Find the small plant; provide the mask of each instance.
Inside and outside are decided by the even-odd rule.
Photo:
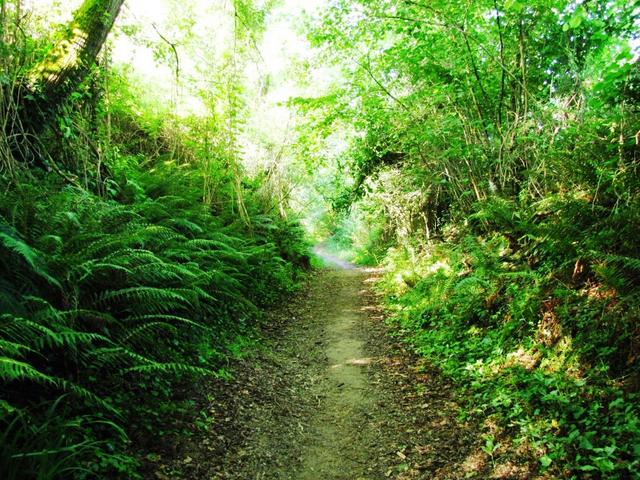
[[[497,451],[501,445],[500,443],[496,443],[493,435],[488,434],[484,436],[484,440],[485,440],[484,444],[481,448],[483,452],[487,454],[490,458],[493,466],[495,467],[495,460],[494,456]]]

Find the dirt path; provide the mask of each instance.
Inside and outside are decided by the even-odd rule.
[[[380,392],[369,380],[366,369],[372,361],[365,350],[365,339],[361,328],[365,317],[359,302],[362,272],[355,270],[336,270],[326,275],[327,282],[333,286],[334,295],[322,295],[315,299],[320,322],[325,327],[320,341],[326,355],[326,364],[310,394],[318,400],[317,411],[312,418],[309,432],[303,440],[302,464],[296,477],[302,480],[311,480],[320,478],[333,479],[345,478],[345,473],[349,471],[351,478],[364,477],[369,470],[371,460],[368,456],[369,448],[380,434],[372,420],[372,414],[380,399]]]
[[[203,406],[206,428],[197,429],[190,439],[178,438],[172,447],[157,456],[162,460],[149,466],[149,478],[164,480],[170,478],[244,480],[373,480],[525,478],[531,478],[525,468],[513,462],[495,466],[482,450],[485,427],[458,422],[460,410],[453,390],[432,367],[416,358],[388,334],[377,300],[369,288],[376,272],[348,267],[338,260],[326,257],[333,267],[316,274],[293,302],[270,314],[265,349],[231,366],[235,380],[211,384],[201,396],[211,399]]]

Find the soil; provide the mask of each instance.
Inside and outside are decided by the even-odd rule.
[[[461,421],[461,404],[454,388],[430,365],[407,350],[407,346],[392,335],[385,323],[384,314],[371,287],[379,275],[379,271],[355,268],[320,251],[329,267],[313,275],[297,297],[269,314],[261,341],[264,347],[228,366],[234,378],[206,384],[196,398],[201,411],[189,437],[182,435],[145,457],[145,479],[300,480],[342,480],[485,479],[489,478],[520,479],[534,478],[531,463],[513,454],[496,449],[493,458],[483,450],[487,434],[492,432],[490,423],[476,424]]]

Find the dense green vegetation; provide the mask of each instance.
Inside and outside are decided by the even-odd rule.
[[[293,290],[308,261],[303,231],[296,220],[284,217],[257,183],[243,174],[235,144],[231,109],[240,110],[241,102],[224,89],[227,112],[220,118],[177,118],[162,99],[145,96],[139,82],[104,63],[72,89],[69,98],[58,107],[52,104],[51,91],[30,90],[21,80],[48,59],[51,39],[22,18],[18,2],[2,2],[3,28],[2,118],[3,122],[0,211],[0,475],[3,479],[104,478],[136,478],[137,460],[130,441],[172,433],[173,417],[197,414],[192,401],[197,384],[225,374],[226,359],[236,353],[259,320],[262,310]],[[26,95],[33,101],[46,100],[37,130],[20,123]]]
[[[337,1],[312,28],[311,38],[321,50],[321,62],[333,62],[343,78],[323,97],[294,102],[310,120],[300,139],[312,143],[319,130],[327,133],[320,141],[328,142],[336,130],[347,131],[345,146],[337,154],[336,178],[350,178],[350,182],[324,181],[322,191],[338,213],[323,217],[337,247],[351,249],[353,258],[368,264],[382,263],[387,269],[383,286],[397,329],[425,356],[457,382],[468,395],[465,415],[484,420],[488,453],[510,439],[539,461],[539,468],[556,478],[640,478],[640,430],[638,401],[640,284],[640,183],[638,173],[638,148],[640,75],[636,53],[639,7],[636,1],[474,1],[470,2],[370,1]]]
[[[122,0],[75,0],[73,8],[60,2],[0,0],[0,190],[0,478],[137,478],[141,438],[167,434],[169,419],[194,409],[189,393],[207,378],[228,375],[224,367],[268,308],[292,292],[309,263],[307,237],[325,241],[360,263],[387,267],[379,289],[385,294],[393,328],[465,392],[463,417],[481,422],[487,455],[517,450],[551,478],[640,478],[640,175],[640,73],[638,66],[640,3],[626,0],[471,0],[463,2],[396,0],[320,0],[317,14],[299,23],[314,53],[298,58],[295,46],[280,69],[260,71],[262,39],[277,1],[241,0],[210,2],[163,0],[166,22],[141,21],[125,8],[112,30]],[[135,61],[114,60],[123,44],[146,53],[158,68],[145,76]],[[283,88],[291,88],[285,103],[268,98]]]

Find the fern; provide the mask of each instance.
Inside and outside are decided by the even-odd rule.
[[[162,225],[167,226],[181,233],[186,236],[194,237],[198,235],[202,235],[204,233],[204,229],[196,223],[184,218],[171,218],[162,221]]]
[[[178,265],[158,261],[160,262],[150,263],[133,267],[130,273],[137,283],[166,285],[169,284],[179,284],[195,277],[195,274],[188,269]]]
[[[85,363],[97,367],[101,367],[106,366],[117,371],[121,371],[136,365],[155,363],[153,360],[133,351],[125,346],[113,346],[111,347],[98,347],[81,353],[81,357]]]
[[[8,357],[15,358],[19,358],[24,357],[25,354],[30,353],[37,353],[34,349],[22,343],[18,343],[6,340],[0,339],[0,353],[1,353]]]
[[[189,240],[186,244],[187,247],[192,248],[203,250],[218,250],[225,251],[238,258],[242,258],[244,254],[225,243],[219,240],[201,239],[196,239],[192,240]]]
[[[54,345],[61,346],[62,342],[57,333],[49,328],[31,320],[8,314],[4,314],[0,316],[0,323],[2,326],[2,335],[11,341],[18,342],[25,345],[29,345],[39,338],[46,337],[48,345]]]
[[[183,196],[171,195],[165,195],[155,199],[156,202],[160,203],[167,208],[171,209],[173,211],[187,210],[193,208],[194,205],[187,199]]]
[[[122,338],[119,342],[127,344],[132,343],[132,339],[143,337],[140,341],[146,343],[150,342],[151,338],[155,342],[160,337],[156,336],[163,330],[177,337],[178,329],[172,325],[164,322],[148,322],[138,327],[130,329]]]
[[[61,319],[71,325],[75,325],[77,323],[83,324],[100,325],[104,327],[117,325],[119,322],[114,316],[107,312],[96,310],[78,308],[62,312],[59,313]]]
[[[92,260],[77,267],[77,271],[84,272],[77,280],[77,284],[80,285],[99,276],[103,276],[112,281],[114,276],[118,274],[125,277],[133,274],[132,270],[120,265],[113,263],[102,263]]]
[[[174,289],[140,286],[111,291],[107,291],[100,294],[93,304],[97,306],[119,304],[123,307],[138,311],[139,310],[162,313],[171,311],[175,309],[183,309],[191,305],[183,295]]]
[[[199,304],[201,302],[205,302],[214,305],[218,303],[218,301],[215,297],[204,290],[204,289],[197,286],[193,286],[192,289],[193,293]]]
[[[159,222],[165,219],[173,217],[172,216],[167,208],[159,202],[149,200],[145,202],[135,206],[135,210],[141,215],[153,222]]]
[[[166,322],[172,322],[186,326],[192,328],[199,330],[206,331],[210,331],[209,327],[200,323],[181,317],[173,315],[152,314],[150,315],[142,315],[132,316],[128,317],[125,321],[130,324],[134,324],[136,323],[157,320],[162,320]]]
[[[59,255],[62,251],[64,243],[63,238],[57,235],[48,234],[42,236],[37,239],[36,246],[41,250],[48,254]]]
[[[35,340],[33,344],[40,348],[47,347],[51,348],[55,346],[77,349],[81,344],[107,343],[111,343],[111,340],[101,334],[82,332],[71,330],[56,332],[55,338],[56,344],[52,340],[52,336],[48,335]]]
[[[6,414],[11,414],[18,411],[20,410],[5,400],[0,399],[0,419],[5,417]],[[2,434],[0,434],[0,440],[2,440]],[[5,444],[4,442],[0,441],[0,444]]]
[[[194,171],[171,173],[181,183],[154,178],[136,180],[141,186],[132,205],[125,205],[98,197],[78,188],[53,189],[49,186],[25,184],[23,189],[6,189],[0,208],[0,290],[0,434],[3,444],[15,443],[20,435],[33,435],[47,429],[44,411],[55,402],[61,390],[75,396],[75,401],[69,403],[68,423],[61,422],[62,435],[70,435],[78,412],[93,409],[106,418],[118,418],[116,409],[131,410],[131,397],[127,392],[142,375],[153,379],[145,383],[155,396],[165,394],[154,377],[163,373],[162,383],[189,375],[210,375],[214,372],[197,365],[206,352],[223,350],[226,341],[260,314],[252,300],[281,292],[282,283],[291,281],[271,235],[282,234],[275,221],[254,237],[229,218],[216,218],[198,202],[201,192],[183,183]],[[45,449],[21,444],[9,462],[43,462]],[[96,460],[83,450],[92,445],[83,441],[51,447],[52,457],[77,450],[85,464]],[[28,412],[8,430],[1,415],[15,415],[20,411]],[[101,396],[107,393],[118,402],[114,407]],[[106,433],[85,431],[87,438]],[[159,197],[155,200],[145,198],[145,191]],[[33,426],[24,431],[22,420]],[[99,429],[97,421],[90,428]]]
[[[144,373],[169,373],[174,375],[179,374],[183,374],[185,373],[200,376],[209,376],[211,375],[216,376],[215,372],[206,368],[196,367],[181,363],[154,363],[156,362],[145,365],[141,365],[129,368],[126,370],[127,372]]]
[[[607,255],[606,259],[612,263],[619,265],[619,267],[640,278],[640,258],[637,258],[620,255]]]
[[[103,261],[111,263],[116,263],[123,266],[130,267],[147,264],[149,263],[162,262],[162,261],[157,255],[150,251],[142,249],[123,248],[112,252],[104,257]]]
[[[166,244],[174,240],[179,240],[185,238],[182,234],[177,232],[173,229],[162,225],[154,225],[152,224],[143,226],[137,229],[134,234],[139,238],[141,238],[148,242],[153,241],[159,249]]]
[[[634,294],[634,288],[640,278],[640,259],[622,255],[609,255],[604,256],[605,261],[596,262],[595,270],[604,281],[607,284],[619,290],[624,291],[626,295]],[[596,252],[591,252],[591,256],[595,258],[599,256]]]
[[[143,220],[143,217],[131,209],[131,207],[123,205],[113,205],[108,209],[98,209],[99,214],[97,219],[106,231],[117,231],[121,229],[123,225],[128,225],[133,223],[137,223]]]
[[[4,473],[3,480],[19,480],[23,478],[35,478],[42,479],[65,478],[77,471],[82,471],[83,475],[92,473],[78,466],[86,458],[91,458],[98,455],[103,456],[115,442],[125,444],[128,439],[123,429],[114,422],[105,420],[97,416],[84,415],[80,416],[70,416],[65,402],[67,393],[54,400],[44,413],[43,417],[37,422],[26,412],[13,409],[9,412],[11,416],[5,422],[4,432],[0,433],[0,442],[3,446],[0,456],[0,471]],[[88,428],[95,428],[110,434],[111,440],[100,440],[87,438]]]
[[[44,279],[52,285],[60,288],[60,283],[46,271],[45,262],[43,261],[40,253],[25,243],[11,227],[7,225],[0,216],[0,242],[4,248],[16,254],[20,257],[30,266],[33,273]]]
[[[6,340],[0,340],[4,345],[5,354],[8,348],[13,345],[12,352],[28,351],[34,354],[41,354],[45,349],[50,350],[59,349],[76,350],[83,345],[92,345],[96,343],[112,343],[108,338],[100,334],[77,331],[65,327],[61,330],[56,331],[46,326],[30,320],[5,314],[1,317],[3,329],[2,333]]]
[[[57,387],[61,387],[64,383],[62,380],[43,373],[39,371],[26,362],[21,361],[8,357],[2,356],[0,359],[0,378],[4,379],[7,382],[11,382],[19,380],[28,380],[40,384],[47,384]]]
[[[94,259],[107,257],[110,253],[120,249],[131,248],[132,240],[120,236],[112,235],[98,235],[96,240],[94,240],[88,244],[80,254],[82,258]]]

